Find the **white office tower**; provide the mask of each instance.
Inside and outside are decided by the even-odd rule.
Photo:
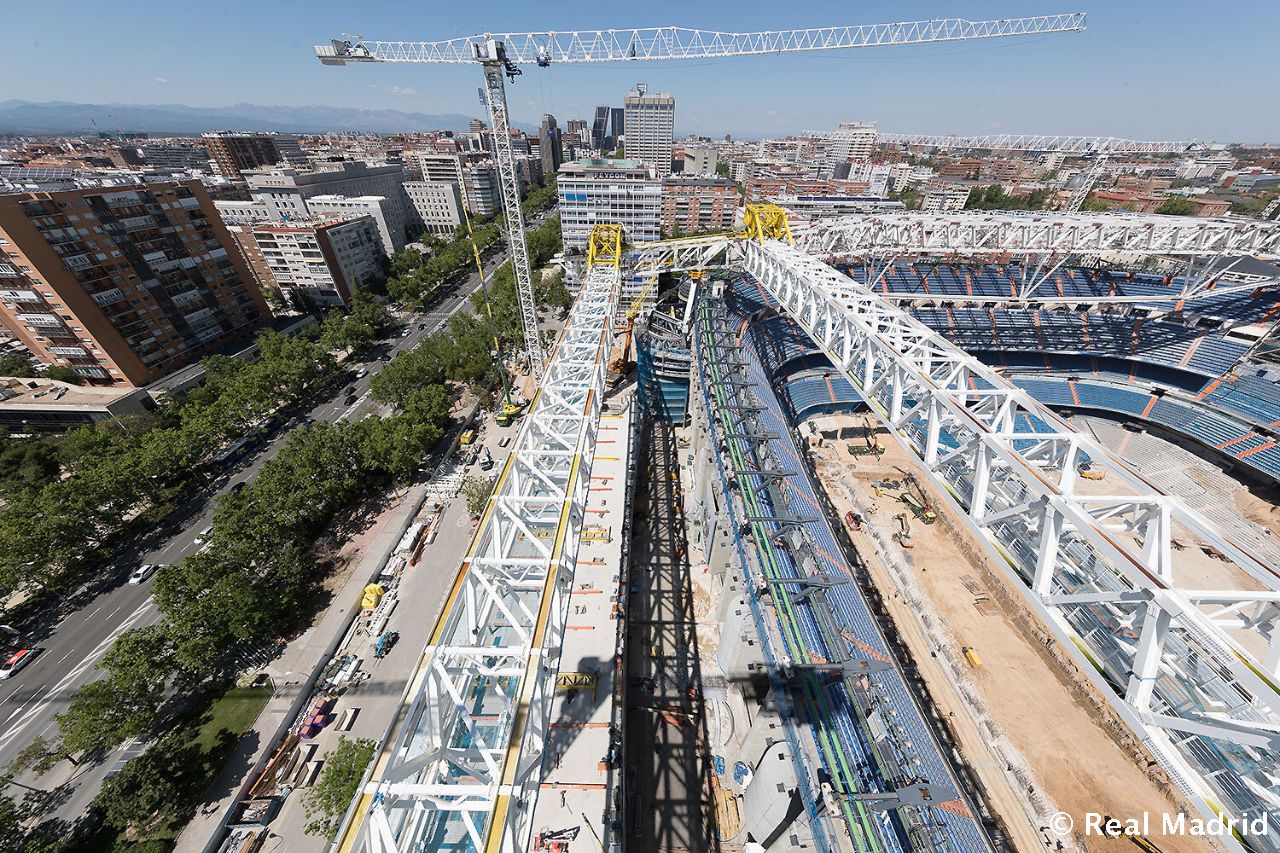
[[[674,131],[675,98],[667,93],[649,94],[646,84],[638,83],[624,99],[625,155],[627,159],[641,161],[652,166],[659,178],[671,175]]]
[[[838,129],[828,140],[823,152],[822,167],[824,177],[834,177],[844,164],[851,161],[864,161],[870,159],[873,152],[877,136],[875,122],[858,123],[840,123]]]

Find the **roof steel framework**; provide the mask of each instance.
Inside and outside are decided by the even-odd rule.
[[[1276,809],[1280,788],[1272,774],[1280,759],[1280,700],[1273,681],[1280,677],[1280,579],[1277,570],[1228,541],[1205,519],[1159,491],[1088,436],[1078,432],[1004,378],[874,292],[857,286],[823,263],[779,241],[740,243],[745,267],[780,303],[883,417],[943,492],[950,494],[969,525],[1010,571],[1034,608],[1112,705],[1208,819],[1216,807],[1235,818],[1254,818]],[[1174,528],[1220,552],[1251,588],[1206,590],[1183,588],[1174,551]],[[1110,494],[1094,494],[1077,474],[1083,461],[1104,471]]]
[[[1163,255],[1192,256],[1238,254],[1269,256],[1280,254],[1280,224],[1248,219],[1178,217],[1152,214],[1096,214],[991,212],[942,214],[912,213],[877,215],[824,220],[810,227],[798,240],[799,247],[819,257],[859,256],[875,253],[932,253],[943,255],[1054,253],[1058,254]]]
[[[590,270],[541,385],[479,525],[439,623],[426,648],[409,694],[405,719],[358,798],[345,835],[377,853],[423,849],[528,850],[561,644],[588,492],[620,277],[617,265],[596,264]]]
[[[1179,154],[1194,150],[1197,145],[1196,141],[1149,141],[1097,136],[1007,134],[977,136],[965,136],[897,133],[878,133],[876,142],[921,147],[991,150],[1007,150],[1041,152],[1059,152],[1082,155],[1106,152],[1113,154]]]

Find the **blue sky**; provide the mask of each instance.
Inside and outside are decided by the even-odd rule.
[[[651,2],[635,5],[546,2],[357,0],[162,0],[43,0],[6,15],[10,37],[0,55],[0,98],[135,103],[334,105],[480,115],[475,68],[407,65],[322,67],[311,57],[311,45],[348,31],[370,38],[432,40],[481,32],[677,25],[732,30],[772,29],[959,16],[977,19],[1086,10],[1088,31],[1040,38],[711,61],[532,68],[507,92],[516,121],[534,122],[547,111],[562,119],[588,116],[595,103],[617,104],[638,79],[677,95],[677,133],[757,135],[833,128],[841,120],[875,120],[882,130],[973,134],[995,132],[1108,134],[1141,138],[1280,141],[1280,97],[1274,60],[1280,2],[1231,0],[1192,4],[1182,0],[890,2]]]

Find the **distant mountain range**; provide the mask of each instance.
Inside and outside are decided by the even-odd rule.
[[[0,100],[0,132],[37,133],[70,133],[132,131],[156,134],[192,134],[217,130],[254,130],[290,133],[317,133],[331,131],[364,131],[382,133],[441,130],[466,131],[472,117],[459,114],[429,114],[386,109],[363,109],[315,105],[307,106],[271,106],[242,103],[224,107],[195,107],[179,104],[140,105],[136,104],[83,104],[61,101],[39,102]],[[515,123],[518,129],[536,132],[537,126]]]

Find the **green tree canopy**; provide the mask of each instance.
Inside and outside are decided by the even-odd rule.
[[[304,812],[308,821],[305,830],[308,834],[325,838],[332,837],[338,830],[340,820],[347,810],[368,765],[374,754],[375,744],[372,740],[362,739],[353,741],[341,736],[336,746],[326,757],[323,770],[317,783],[306,791],[304,798]]]

